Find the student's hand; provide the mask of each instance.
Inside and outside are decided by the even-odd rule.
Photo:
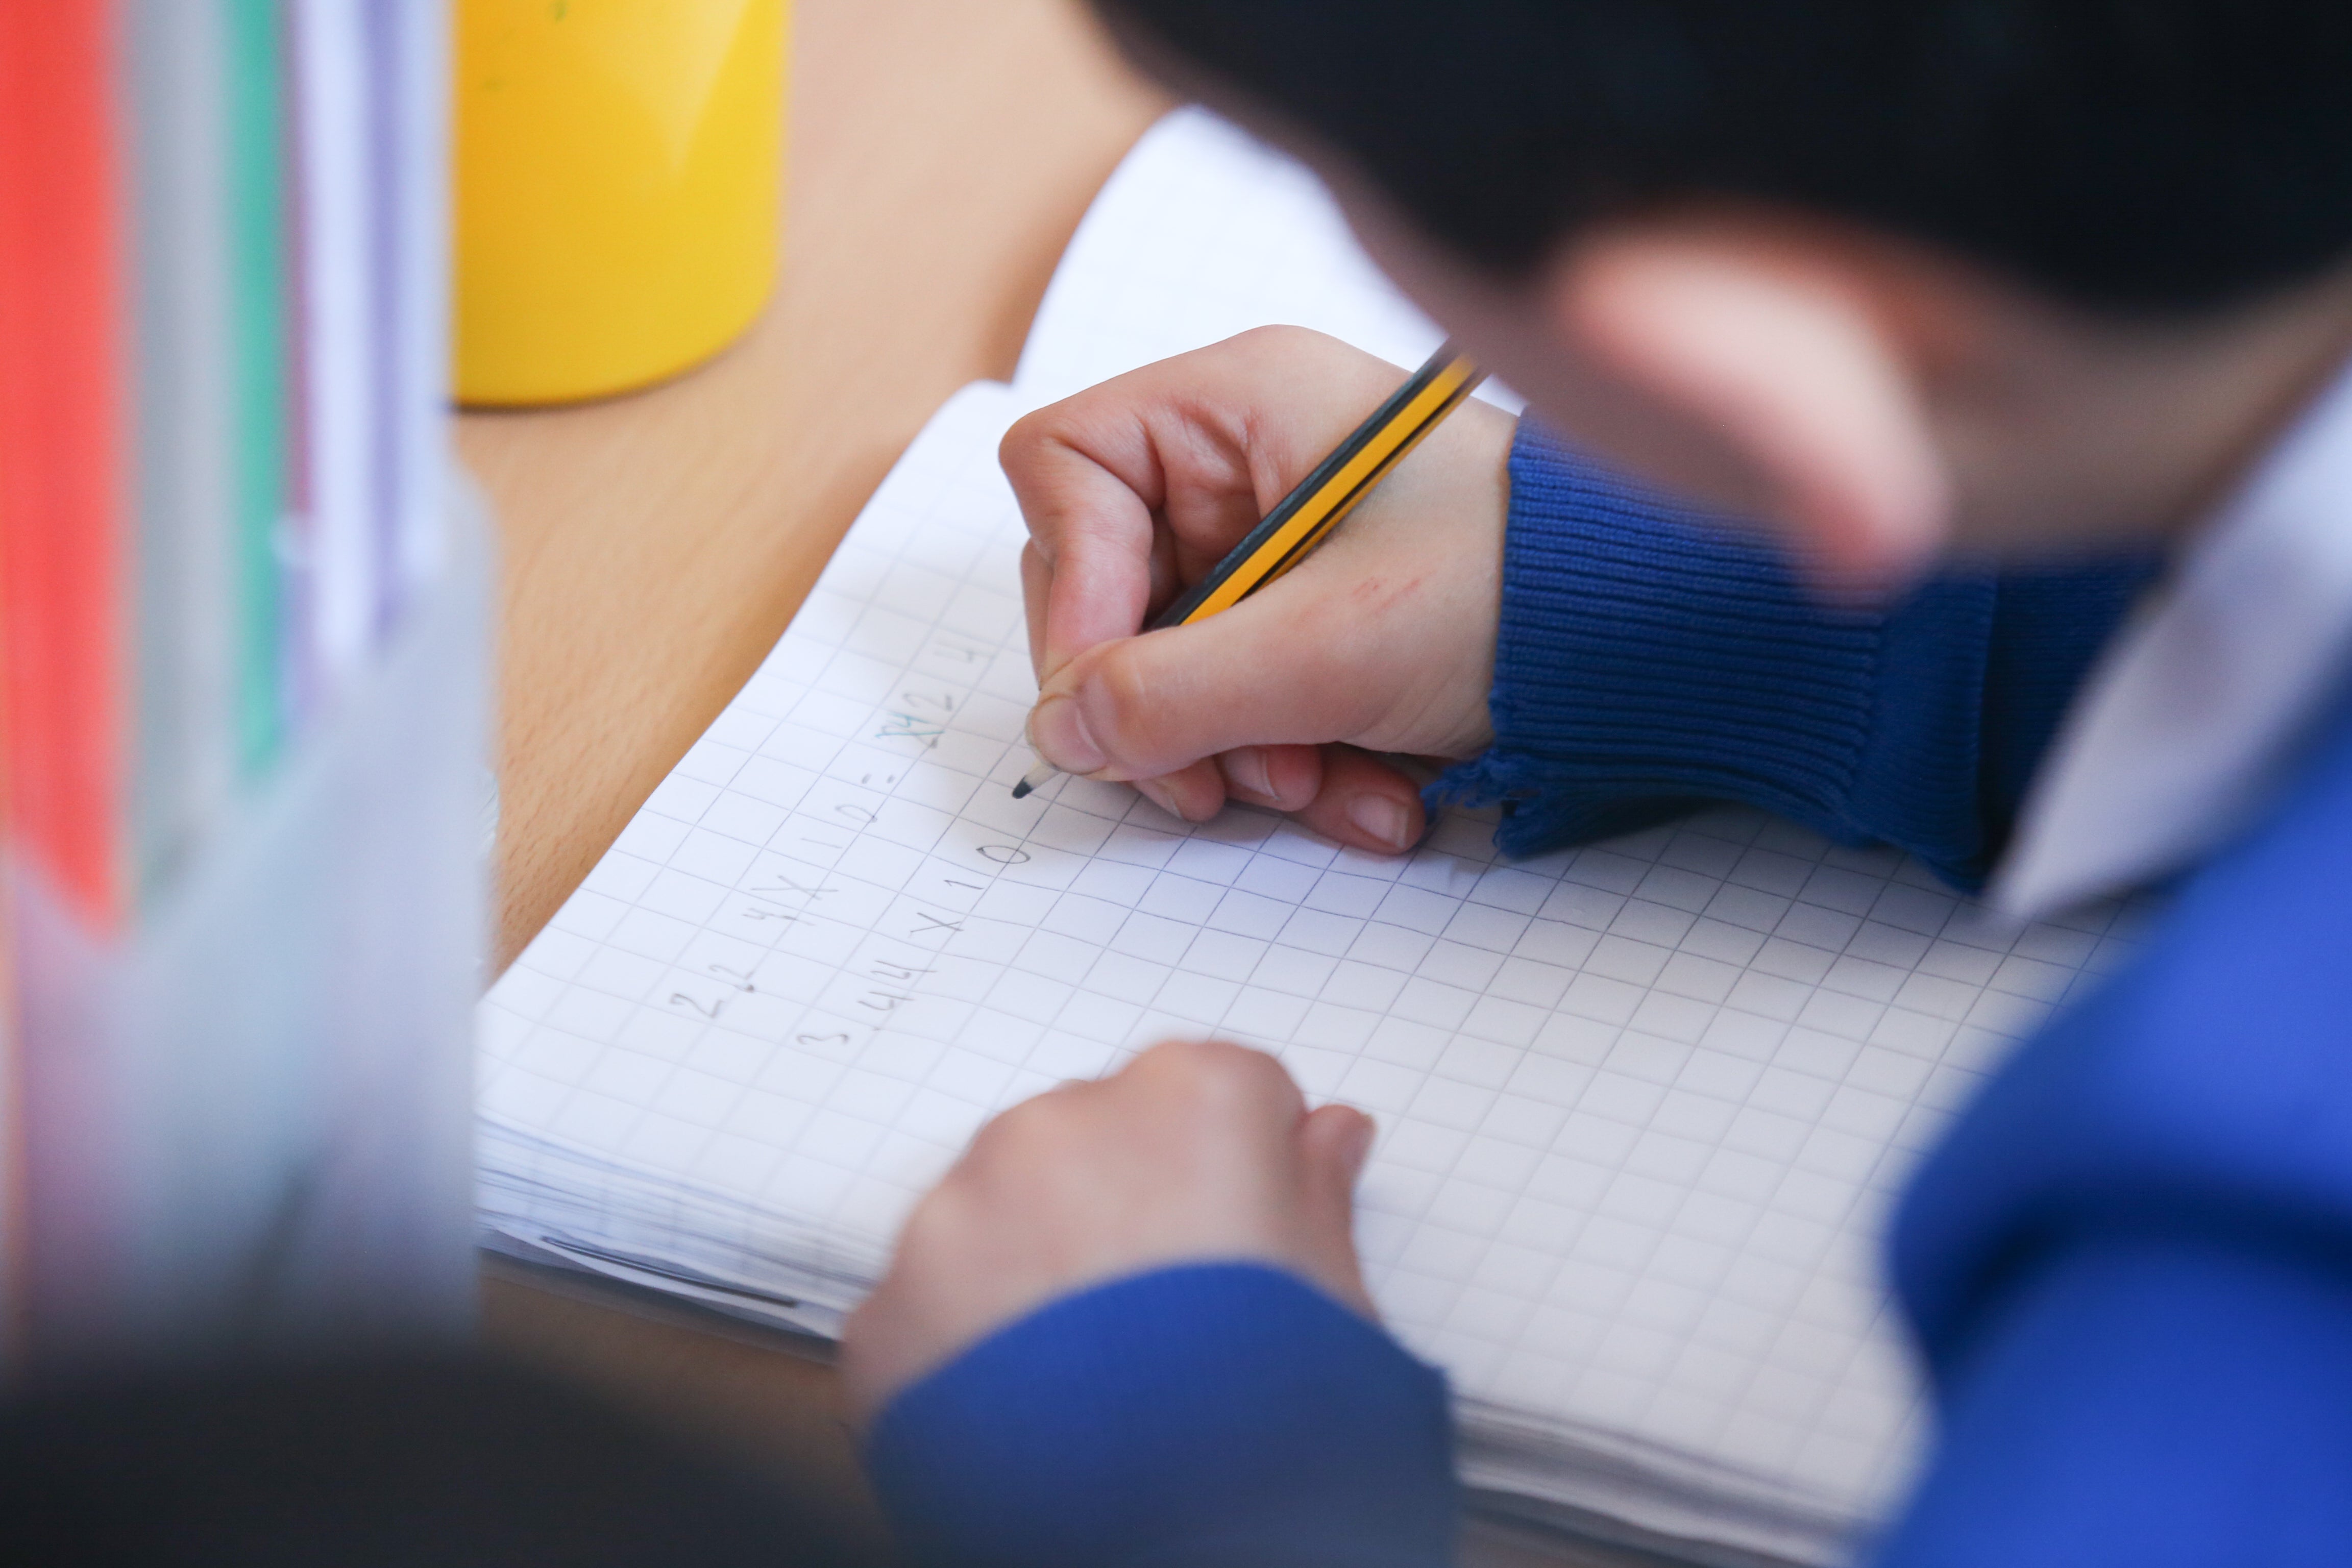
[[[1340,1105],[1309,1110],[1286,1072],[1271,1057],[1229,1043],[1160,1045],[1107,1079],[1066,1085],[1006,1111],[982,1131],[965,1155],[908,1218],[887,1278],[846,1325],[840,1369],[853,1417],[869,1423],[898,1391],[994,1331],[1056,1298],[1125,1276],[1192,1260],[1254,1260],[1289,1269],[1370,1318],[1351,1233],[1352,1190],[1373,1134],[1370,1118]]]
[[[1270,327],[1122,376],[1025,417],[1005,437],[1001,454],[1033,536],[1023,559],[1032,649],[1042,689],[1030,735],[1045,758],[1067,772],[1136,784],[1165,809],[1193,821],[1212,816],[1230,796],[1292,813],[1318,832],[1363,849],[1399,853],[1418,840],[1425,823],[1414,784],[1365,750],[1461,758],[1486,746],[1513,418],[1473,399],[1431,435],[1302,565],[1240,605],[1197,625],[1137,637],[1151,616],[1203,574],[1408,374],[1320,333]]]

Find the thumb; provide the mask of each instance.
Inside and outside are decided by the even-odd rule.
[[[1364,1286],[1353,1238],[1354,1190],[1372,1144],[1375,1129],[1371,1118],[1350,1107],[1337,1104],[1319,1107],[1301,1119],[1296,1136],[1300,1172],[1300,1210],[1307,1233],[1303,1238],[1301,1263],[1315,1282],[1369,1318],[1377,1316]]]
[[[1374,694],[1352,649],[1362,630],[1326,612],[1312,595],[1288,595],[1276,590],[1258,595],[1208,620],[1096,645],[1069,661],[1046,679],[1030,721],[1030,739],[1042,756],[1066,773],[1124,781],[1161,777],[1200,759],[1247,745],[1322,742],[1351,739],[1373,721]]]

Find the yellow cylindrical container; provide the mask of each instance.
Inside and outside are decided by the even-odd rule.
[[[515,405],[570,401],[631,390],[673,375],[718,352],[749,326],[771,291],[779,255],[788,0],[456,0],[455,97],[456,393],[462,403]]]

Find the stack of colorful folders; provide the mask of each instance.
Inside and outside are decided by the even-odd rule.
[[[422,0],[13,0],[0,8],[0,717],[5,721],[9,1070],[0,1081],[0,1291],[19,1359],[446,1318],[465,1295],[465,998],[471,981],[481,756],[480,552],[446,481],[446,18]]]

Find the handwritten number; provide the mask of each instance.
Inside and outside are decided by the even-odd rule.
[[[934,721],[917,718],[912,715],[894,712],[886,715],[886,721],[876,732],[876,739],[904,738],[917,740],[928,750],[935,750],[944,731]]]
[[[748,891],[772,896],[802,896],[814,902],[839,889],[835,887],[820,883],[804,887],[782,873],[771,873],[769,885],[754,887]]]
[[[803,1033],[795,1037],[797,1043],[814,1047],[835,1044],[847,1045],[851,1037],[848,1034],[839,1032],[821,1035]]]
[[[983,857],[1001,865],[1012,866],[1029,862],[1033,858],[1028,852],[1013,846],[992,845],[981,847],[978,852]]]
[[[673,1005],[683,1005],[714,1021],[719,1015],[722,1004],[716,1001],[705,1004],[683,993],[673,993],[669,998],[669,1004]]]

